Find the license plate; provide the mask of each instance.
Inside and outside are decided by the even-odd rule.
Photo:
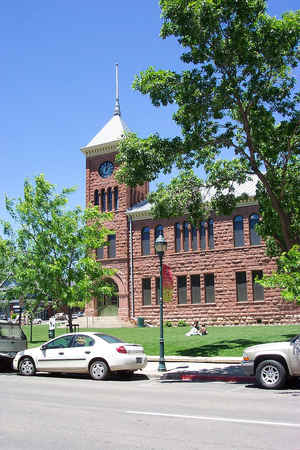
[[[140,357],[136,357],[136,363],[142,363],[142,358]]]

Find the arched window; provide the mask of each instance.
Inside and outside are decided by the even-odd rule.
[[[234,240],[234,246],[236,247],[240,247],[244,246],[244,238],[243,221],[243,217],[241,216],[236,216],[233,220]]]
[[[260,245],[261,243],[261,238],[257,232],[256,231],[255,227],[256,225],[259,221],[259,215],[255,213],[251,215],[250,214],[249,221],[250,241],[250,244],[253,245]]]
[[[104,212],[106,211],[106,194],[105,189],[102,189],[101,192],[101,211]]]
[[[118,187],[115,187],[114,190],[114,209],[117,210],[119,209],[119,202],[118,191]]]
[[[174,226],[175,244],[175,252],[180,252],[181,248],[181,230],[179,222],[178,224],[177,222]]]
[[[198,235],[197,228],[194,226],[192,226],[191,229],[192,246],[192,250],[197,250],[198,248]]]
[[[189,224],[186,222],[184,222],[183,225],[183,247],[184,251],[188,251],[189,249]]]
[[[142,255],[149,255],[150,253],[150,228],[148,227],[144,227],[142,230],[141,237],[141,241]]]
[[[214,247],[214,222],[212,218],[211,217],[208,221],[208,243],[209,249],[213,249]]]
[[[108,188],[107,193],[107,205],[108,211],[112,211],[112,189],[110,188]]]
[[[206,231],[205,233],[206,228],[206,224],[203,220],[200,224],[200,247],[202,250],[206,249]]]
[[[94,203],[95,207],[97,205],[99,205],[99,192],[100,191],[96,190],[94,192]]]

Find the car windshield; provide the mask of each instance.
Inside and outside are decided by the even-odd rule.
[[[1,324],[0,327],[0,338],[9,339],[9,338],[20,339],[24,339],[24,335],[22,329],[18,326],[10,324]]]
[[[104,340],[109,343],[122,343],[123,341],[113,336],[105,334],[97,333],[95,333],[95,337],[96,336]]]

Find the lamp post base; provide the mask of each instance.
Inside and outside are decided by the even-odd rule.
[[[165,372],[167,370],[165,365],[165,361],[163,360],[164,361],[159,361],[158,371],[161,372]]]

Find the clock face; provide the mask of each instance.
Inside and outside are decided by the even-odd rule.
[[[112,175],[114,168],[114,166],[112,162],[110,161],[105,161],[100,165],[98,170],[99,174],[102,178],[106,178]]]

